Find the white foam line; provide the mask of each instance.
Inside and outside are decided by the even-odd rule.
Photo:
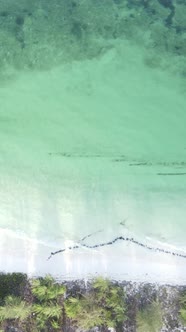
[[[167,248],[171,249],[176,252],[179,253],[181,253],[186,254],[186,248],[183,248],[179,247],[179,248],[175,245],[165,242],[163,242],[159,240],[156,239],[156,240],[150,237],[146,237],[146,238],[148,242],[148,244],[150,243],[151,245],[159,247],[161,246],[162,249],[167,249]]]

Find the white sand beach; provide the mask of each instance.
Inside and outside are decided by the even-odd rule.
[[[28,239],[24,239],[20,236],[15,238],[13,233],[11,234],[6,231],[1,231],[1,241],[0,250],[1,254],[0,265],[1,272],[20,272],[27,273],[29,277],[39,276],[43,276],[47,274],[53,275],[56,279],[71,280],[84,278],[86,280],[90,279],[95,276],[101,275],[116,280],[125,280],[135,282],[146,282],[162,284],[179,285],[185,285],[186,281],[186,268],[185,259],[153,251],[152,252],[130,243],[118,243],[111,247],[100,248],[92,250],[83,248],[75,250],[68,250],[68,246],[74,244],[68,240],[64,244],[63,248],[66,248],[66,252],[57,254],[48,260],[51,251],[55,251],[63,247],[49,246],[43,244],[39,241]],[[167,245],[163,247],[167,250]]]

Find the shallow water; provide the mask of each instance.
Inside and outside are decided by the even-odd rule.
[[[2,72],[0,91],[0,147],[1,151],[0,164],[1,175],[0,198],[0,228],[21,239],[29,238],[58,249],[64,247],[65,243],[78,243],[84,236],[94,233],[85,242],[91,244],[101,243],[121,235],[134,237],[143,243],[153,244],[154,247],[164,247],[179,252],[186,251],[185,242],[186,160],[186,102],[185,80],[180,71],[180,59],[170,52],[165,54],[159,49],[150,49],[152,53],[149,61],[149,50],[143,45],[139,45],[134,36],[111,38],[100,36],[96,32],[95,36],[103,46],[104,50],[90,56],[88,50],[75,50],[79,56],[72,55],[68,62],[65,57],[49,65],[50,55],[44,68],[38,64],[29,66],[25,59],[29,59],[28,53],[15,56],[24,58],[23,66],[7,63]],[[22,31],[27,37],[29,23],[31,33],[33,17],[24,19]],[[40,17],[42,26],[43,9],[39,8],[34,9],[35,17]],[[22,53],[29,52],[26,36]],[[113,245],[113,250],[120,251],[122,247]],[[137,254],[139,248],[135,247],[133,255]],[[6,249],[1,245],[2,252]]]

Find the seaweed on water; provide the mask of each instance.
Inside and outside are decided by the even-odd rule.
[[[84,240],[89,237],[93,235],[94,233],[86,236],[77,244],[73,246],[69,246],[68,248],[64,248],[51,253],[47,260],[51,259],[52,257],[53,256],[57,254],[62,253],[68,250],[74,250],[78,249],[82,247],[90,249],[93,249],[108,246],[112,245],[119,241],[122,241],[131,243],[144,248],[153,252],[157,252],[182,258],[186,259],[186,254],[178,253],[173,251],[167,250],[161,248],[148,245],[137,240],[132,237],[127,237],[119,236],[114,238],[113,240],[105,242],[94,244],[96,245],[90,245],[83,243]]]

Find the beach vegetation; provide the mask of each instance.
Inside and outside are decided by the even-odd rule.
[[[38,302],[43,303],[49,301],[54,301],[59,302],[62,300],[63,303],[64,296],[66,291],[66,287],[63,285],[56,283],[54,279],[49,275],[48,274],[45,278],[41,278],[32,280],[31,289],[32,289],[32,293],[35,297]]]
[[[146,306],[143,310],[139,310],[136,317],[137,332],[160,332],[163,324],[163,314],[161,306],[162,305],[158,302],[160,301],[153,301],[152,303]]]
[[[71,297],[66,301],[65,306],[66,315],[71,319],[73,324],[78,327],[87,330],[92,328],[96,326],[99,327],[103,327],[107,328],[111,327],[116,328],[120,326],[126,319],[126,310],[125,295],[123,289],[116,285],[114,285],[108,280],[100,277],[93,280],[92,286],[89,291],[84,294],[80,293],[75,297]]]
[[[18,273],[11,273],[3,274],[5,273],[0,273],[0,305],[3,305],[5,301],[5,298],[10,295],[12,296],[20,297],[25,286],[27,282],[27,278],[26,274]]]
[[[60,327],[63,325],[64,311],[64,306],[66,287],[63,285],[56,283],[54,279],[48,274],[45,278],[41,278],[32,280],[31,289],[35,300],[32,309],[36,323],[37,328],[41,330],[47,326],[54,329],[60,331]]]
[[[29,306],[26,302],[21,300],[22,299],[18,297],[8,296],[5,300],[5,305],[0,307],[0,319],[1,321],[7,319],[15,319],[24,320],[30,315],[31,311],[31,306]]]
[[[6,320],[14,320],[19,321],[21,322],[26,320],[31,313],[32,311],[32,307],[24,301],[20,299],[22,298],[12,296],[8,296],[5,300],[5,302],[4,306],[1,306],[0,309],[0,322],[2,322]]]
[[[158,297],[154,289],[150,286],[141,288],[136,291],[136,288],[131,291],[131,285],[129,285],[129,290],[124,290],[123,284],[99,277],[87,282],[86,287],[84,283],[76,281],[62,284],[53,279],[50,275],[43,278],[27,279],[27,283],[25,288],[21,289],[18,283],[16,291],[20,293],[19,297],[12,294],[3,298],[3,303],[0,307],[0,331],[8,331],[11,329],[17,329],[23,332],[42,332],[87,331],[95,328],[105,332],[112,328],[113,331],[120,332],[132,326],[139,332],[160,332],[163,325],[163,316],[165,311],[164,304],[157,300]],[[179,302],[180,306],[178,308],[178,298],[175,298],[176,304],[174,315],[174,322],[171,315],[169,323],[178,326],[176,322],[179,310],[180,319],[179,326],[186,324],[186,293],[182,293]],[[11,294],[11,289],[9,284],[9,291]],[[13,288],[12,293],[16,293]]]
[[[180,305],[180,309],[179,312],[180,318],[184,325],[186,325],[186,292],[183,292],[180,297],[179,301]]]

